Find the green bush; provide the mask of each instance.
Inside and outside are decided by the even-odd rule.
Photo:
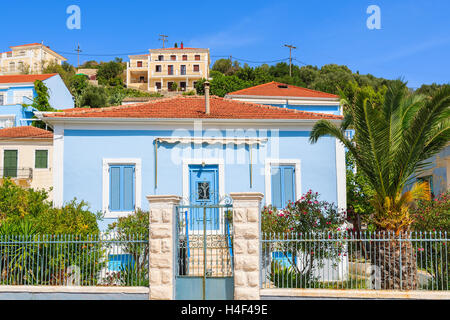
[[[29,285],[64,285],[70,275],[70,266],[78,266],[81,284],[96,284],[98,280],[98,273],[104,266],[102,259],[105,253],[99,242],[90,242],[98,238],[99,230],[96,220],[101,218],[99,213],[95,214],[89,211],[86,202],[78,202],[74,199],[60,208],[53,208],[46,192],[42,190],[27,189],[17,186],[9,179],[5,179],[0,186],[0,238],[4,241],[0,255],[0,283],[4,284]]]
[[[433,276],[426,289],[439,289],[450,290],[449,266],[450,260],[450,251],[447,247],[449,242],[441,241],[433,241],[433,239],[442,239],[447,231],[447,238],[450,231],[450,192],[448,191],[430,200],[422,200],[418,201],[416,206],[411,211],[411,215],[414,221],[411,226],[412,230],[417,232],[416,236],[425,240],[414,242],[417,254],[417,264],[419,268],[424,269]]]
[[[122,247],[123,253],[131,255],[133,261],[133,265],[122,266],[120,272],[109,274],[109,281],[112,283],[118,283],[124,285],[148,286],[148,254],[149,248],[148,241],[144,243],[138,242],[127,242],[127,244]],[[136,240],[147,240],[149,237],[149,212],[137,209],[134,214],[124,217],[118,218],[117,222],[114,222],[108,225],[108,232],[112,234],[115,240],[121,241]]]

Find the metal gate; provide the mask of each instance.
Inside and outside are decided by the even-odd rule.
[[[196,205],[177,206],[176,271],[176,299],[183,300],[229,300],[233,299],[234,288],[233,275],[232,220],[231,204],[196,204]]]

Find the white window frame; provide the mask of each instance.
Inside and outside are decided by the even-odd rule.
[[[103,158],[102,161],[102,204],[102,209],[105,218],[116,218],[128,216],[141,207],[142,193],[142,167],[140,158]],[[131,165],[135,165],[135,210],[127,211],[110,211],[109,208],[109,169],[108,171],[110,165],[119,165],[117,164]]]
[[[11,114],[9,115],[0,115],[0,122],[11,120],[12,122],[12,126],[10,127],[14,127],[15,125],[15,115]],[[4,127],[0,127],[0,129],[5,128],[10,128],[6,126]]]
[[[272,180],[271,171],[271,167],[275,165],[293,165],[295,169],[295,197],[296,202],[300,198],[302,194],[301,181],[301,159],[266,159],[265,164],[265,204],[270,205],[272,200],[271,197],[271,190]]]

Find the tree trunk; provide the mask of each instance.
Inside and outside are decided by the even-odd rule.
[[[417,271],[416,252],[411,241],[407,237],[405,233],[400,236],[377,236],[378,241],[372,243],[373,252],[372,261],[373,269],[372,274],[375,289],[402,290],[413,290],[417,289]],[[382,241],[383,238],[387,240]]]

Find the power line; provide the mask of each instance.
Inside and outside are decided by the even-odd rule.
[[[90,57],[88,56],[97,57],[104,57],[109,56],[113,57],[131,55],[135,55],[148,54],[148,50],[144,51],[129,52],[117,53],[81,53],[76,49],[74,50],[77,52],[73,52],[54,50],[54,51],[60,54],[65,55],[77,55],[77,57],[81,56]],[[288,58],[290,57],[280,59],[272,60],[266,60],[260,61],[240,58],[229,55],[211,55],[210,58],[228,58],[232,57],[232,61],[233,60],[250,63],[263,64],[268,63],[272,63],[295,60],[307,66],[307,64],[295,58]]]
[[[97,54],[99,53],[93,54],[89,53],[79,54],[82,56],[116,56],[131,55],[136,54],[136,55],[149,53],[147,52],[149,51],[142,51],[138,52],[132,52],[124,53],[106,54],[108,53],[102,54]],[[77,55],[77,53],[61,51],[59,51],[53,50],[56,52],[60,54],[71,55]]]

